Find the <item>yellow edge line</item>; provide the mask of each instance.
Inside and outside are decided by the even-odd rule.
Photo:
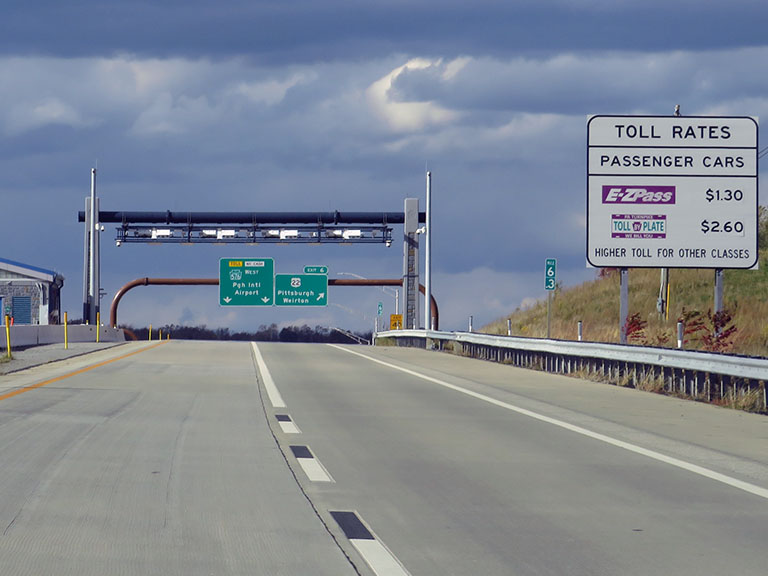
[[[156,347],[166,343],[167,342],[163,341],[153,345],[92,365],[86,367],[57,377],[11,391],[4,394],[0,395],[0,401],[19,395],[25,392],[45,386],[55,382],[63,380],[115,362]]]

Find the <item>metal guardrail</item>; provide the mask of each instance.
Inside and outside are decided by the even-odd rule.
[[[398,345],[450,351],[457,354],[523,367],[564,374],[578,373],[633,387],[662,388],[666,391],[712,402],[731,403],[740,398],[751,398],[755,410],[768,411],[766,384],[768,380],[768,359],[691,351],[589,342],[581,342],[500,336],[475,333],[443,332],[420,330],[383,331],[375,335],[375,340],[388,339]]]

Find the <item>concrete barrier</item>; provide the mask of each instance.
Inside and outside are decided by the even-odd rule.
[[[45,344],[64,343],[64,325],[16,325],[10,327],[11,345],[11,350],[17,347],[25,347]],[[97,327],[93,325],[69,325],[68,330],[68,342],[96,342]],[[122,329],[116,329],[105,326],[99,328],[99,341],[104,342],[122,342],[126,340],[125,335]],[[7,345],[4,326],[0,336],[0,349],[5,350]]]

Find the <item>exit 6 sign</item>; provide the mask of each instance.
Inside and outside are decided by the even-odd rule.
[[[556,259],[546,259],[545,264],[545,289],[548,291],[554,291],[556,287]]]

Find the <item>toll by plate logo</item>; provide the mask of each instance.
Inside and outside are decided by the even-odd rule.
[[[612,238],[643,239],[661,239],[666,238],[666,215],[636,214],[613,214],[611,220]]]
[[[620,203],[625,204],[675,204],[676,194],[676,186],[609,186],[602,186],[602,204],[609,204]]]

